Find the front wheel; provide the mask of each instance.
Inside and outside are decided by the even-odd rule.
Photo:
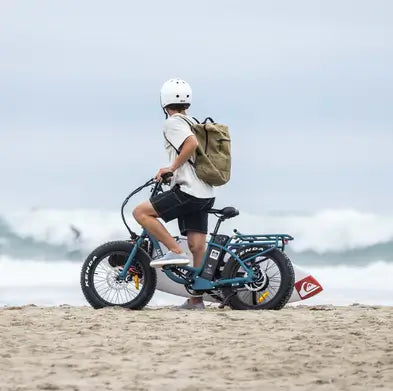
[[[284,253],[277,249],[273,249],[245,263],[253,270],[257,280],[241,287],[235,287],[229,286],[222,289],[224,296],[229,297],[228,302],[231,308],[239,310],[256,309],[271,309],[278,310],[285,306],[291,296],[294,286],[294,271],[290,260]],[[229,279],[246,276],[246,272],[240,264],[232,256],[225,265],[222,275],[223,279]],[[241,249],[238,254],[239,258],[244,261],[261,252],[263,248],[250,247]]]
[[[131,309],[141,309],[147,305],[154,293],[156,286],[156,271],[150,267],[150,258],[143,250],[139,248],[135,256],[136,263],[129,269],[125,280],[119,280],[118,277],[123,268],[126,261],[133,248],[134,244],[126,241],[117,241],[104,244],[93,251],[87,258],[82,266],[81,277],[81,287],[84,295],[88,302],[96,309],[111,306],[120,306]]]

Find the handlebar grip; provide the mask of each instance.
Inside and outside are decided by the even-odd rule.
[[[168,183],[170,178],[173,176],[173,172],[170,172],[166,173],[161,176],[162,180],[163,183],[166,184]]]

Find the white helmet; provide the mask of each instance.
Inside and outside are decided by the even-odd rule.
[[[171,104],[191,104],[192,98],[192,91],[190,85],[185,81],[177,78],[175,79],[171,79],[165,82],[162,87],[160,94],[161,103],[162,109]]]

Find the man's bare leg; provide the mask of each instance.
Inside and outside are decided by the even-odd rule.
[[[193,256],[193,267],[200,267],[203,259],[206,247],[206,234],[198,232],[191,232],[191,231],[187,233],[188,246]],[[190,300],[191,303],[194,304],[202,302],[202,297],[191,297]]]
[[[163,243],[169,250],[180,255],[183,251],[174,238],[170,234],[157,218],[159,217],[153,207],[150,201],[145,201],[136,207],[133,212],[133,215],[136,221],[143,227],[159,241]]]

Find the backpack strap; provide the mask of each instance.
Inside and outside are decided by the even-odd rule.
[[[182,119],[190,126],[191,129],[192,125],[196,125],[185,116],[181,114],[179,114],[175,116]],[[192,117],[195,121],[199,124],[199,122],[196,118]]]
[[[180,150],[177,149],[168,139],[165,134],[165,132],[163,132],[164,137],[167,142],[174,148],[178,155],[180,155]],[[189,126],[193,125],[193,123],[187,119],[182,116],[179,115],[178,117],[179,117],[186,121]],[[191,159],[186,160],[194,167],[195,165],[191,160]]]

